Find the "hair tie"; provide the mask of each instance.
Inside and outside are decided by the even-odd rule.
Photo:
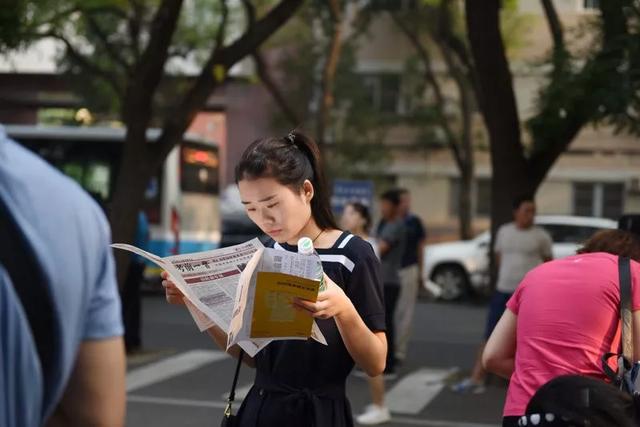
[[[291,144],[295,144],[295,135],[292,130],[291,133],[290,131],[286,137],[286,138]]]

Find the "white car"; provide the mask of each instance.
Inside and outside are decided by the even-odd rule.
[[[486,292],[489,282],[489,255],[490,231],[485,231],[472,240],[458,241],[427,245],[424,250],[422,279],[425,290],[433,296],[446,300],[455,300],[469,292]],[[554,259],[575,254],[580,245],[584,242],[595,232],[602,229],[612,229],[617,228],[617,223],[612,220],[601,218],[570,216],[537,216],[535,222],[549,233],[553,241],[552,251]]]

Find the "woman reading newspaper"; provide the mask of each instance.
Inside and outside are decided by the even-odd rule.
[[[345,381],[356,363],[370,376],[380,375],[384,369],[387,349],[383,293],[378,261],[370,244],[358,237],[338,229],[329,205],[329,193],[322,169],[318,147],[310,138],[299,132],[293,132],[282,138],[266,138],[255,141],[246,150],[236,168],[236,177],[242,201],[250,218],[271,238],[267,246],[286,251],[297,251],[297,242],[302,237],[310,237],[322,260],[327,289],[319,293],[317,302],[301,300],[295,301],[295,307],[314,317],[327,341],[327,347],[313,340],[296,340],[274,341],[246,363],[257,368],[255,383],[238,412],[239,426],[353,426],[350,406],[345,394]],[[183,304],[182,295],[172,282],[165,280],[166,298],[172,304]],[[227,334],[219,328],[213,327],[207,331],[219,347],[226,348]],[[232,347],[228,352],[237,357],[240,349]]]

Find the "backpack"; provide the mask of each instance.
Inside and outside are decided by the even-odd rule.
[[[51,296],[46,277],[31,245],[28,241],[5,202],[0,197],[0,263],[8,273],[10,280],[24,310],[37,351],[43,377],[43,402],[51,401],[53,391],[53,367],[56,361],[55,348],[56,335],[53,305]],[[44,422],[44,413],[40,415]],[[45,404],[41,410],[46,411]]]

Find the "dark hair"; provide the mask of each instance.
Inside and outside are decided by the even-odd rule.
[[[514,211],[520,208],[522,204],[523,204],[527,202],[534,202],[534,198],[532,195],[528,194],[524,194],[517,197],[513,199],[512,203],[512,207]]]
[[[312,184],[314,189],[314,195],[311,201],[311,210],[314,220],[321,229],[338,228],[330,206],[329,197],[329,190],[323,172],[319,148],[311,138],[298,131],[293,131],[285,137],[272,137],[259,139],[253,142],[244,152],[235,169],[235,177],[236,183],[242,180],[251,180],[268,177],[273,178],[281,184],[289,187],[295,191],[300,191],[305,180],[309,180]]]
[[[356,201],[347,203],[347,206],[351,206],[354,210],[360,214],[365,221],[364,227],[365,231],[369,231],[371,224],[371,218],[370,213],[368,207],[361,203]]]
[[[385,191],[380,197],[382,200],[386,200],[393,204],[394,206],[398,206],[400,203],[400,192],[396,189]]]
[[[566,375],[555,378],[541,387],[530,400],[526,410],[526,415],[539,414],[543,420],[547,414],[552,414],[556,422],[548,424],[557,425],[588,426],[593,427],[627,427],[635,426],[636,414],[634,400],[630,395],[601,380],[577,375]]]
[[[614,255],[625,256],[640,262],[640,239],[634,233],[627,231],[615,229],[603,230],[597,232],[585,242],[584,246],[577,251],[578,254],[588,253],[603,252],[609,253]]]
[[[400,187],[396,189],[398,193],[398,194],[402,196],[402,195],[409,194],[409,191],[405,188]]]

